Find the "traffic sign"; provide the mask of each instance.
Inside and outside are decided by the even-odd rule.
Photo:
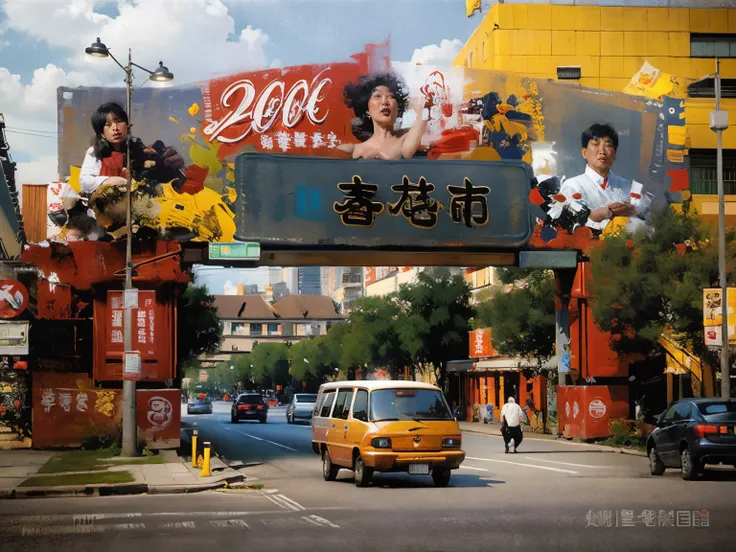
[[[255,242],[229,242],[227,243],[209,243],[209,259],[214,260],[260,260],[260,244]]]

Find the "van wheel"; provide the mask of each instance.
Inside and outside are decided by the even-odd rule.
[[[699,462],[693,459],[688,449],[686,447],[681,453],[681,471],[683,480],[693,480],[697,479],[699,472],[702,468]]]
[[[650,470],[651,474],[656,476],[660,476],[664,474],[665,470],[665,466],[661,459],[658,455],[655,448],[653,446],[649,454]]]
[[[451,477],[451,471],[448,469],[439,469],[432,472],[432,476],[434,483],[436,487],[445,487],[449,484]]]
[[[355,485],[358,487],[364,487],[368,486],[372,478],[373,472],[372,468],[367,468],[359,455],[355,460],[354,471],[354,475]]]
[[[329,453],[327,449],[322,451],[323,469],[323,476],[326,481],[334,481],[337,475],[340,468],[332,464]]]

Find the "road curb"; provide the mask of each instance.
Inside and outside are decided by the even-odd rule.
[[[525,434],[524,441],[538,441],[543,442],[572,444],[576,445],[585,446],[601,452],[612,452],[633,455],[643,457],[647,457],[646,453],[641,451],[583,442],[579,440],[560,439],[527,437]],[[480,435],[502,439],[501,435],[469,429],[463,429],[462,432],[476,435]]]
[[[86,485],[47,487],[18,487],[14,489],[0,491],[0,499],[45,498],[94,497],[99,497],[140,494],[183,494],[225,488],[229,485],[242,482],[246,479],[244,475],[234,475],[212,482],[193,485],[150,485],[146,483],[137,483],[113,485]]]

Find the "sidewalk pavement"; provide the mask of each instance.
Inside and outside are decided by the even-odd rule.
[[[246,479],[245,475],[238,470],[232,468],[216,457],[211,460],[211,476],[200,477],[201,468],[196,468],[177,455],[176,451],[160,451],[166,463],[160,464],[152,464],[126,465],[124,458],[112,458],[109,462],[119,464],[93,473],[129,471],[135,479],[130,483],[107,484],[90,484],[38,487],[23,487],[19,486],[28,478],[37,475],[40,468],[57,453],[44,451],[16,450],[0,450],[0,498],[34,498],[48,496],[107,496],[117,494],[165,494],[188,493],[242,485]],[[86,472],[65,472],[48,475],[60,476]]]
[[[646,452],[632,448],[617,447],[587,442],[577,438],[570,439],[558,436],[554,427],[554,433],[537,433],[529,431],[524,431],[524,440],[540,440],[565,443],[572,443],[587,446],[594,450],[608,452],[616,452],[646,457]],[[501,437],[501,422],[495,421],[492,423],[466,422],[459,422],[460,427],[463,432],[492,436]]]

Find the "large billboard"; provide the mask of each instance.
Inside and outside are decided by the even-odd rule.
[[[134,192],[134,231],[140,236],[208,242],[240,240],[257,241],[270,248],[436,249],[515,250],[526,248],[579,248],[580,242],[613,231],[646,227],[651,211],[682,200],[687,188],[685,110],[673,87],[652,92],[653,75],[644,71],[633,79],[627,95],[528,78],[519,74],[454,67],[446,68],[390,62],[387,45],[379,45],[340,63],[263,70],[227,76],[200,83],[134,91],[131,133],[149,147],[133,162]],[[61,194],[65,210],[50,215],[63,239],[106,239],[124,235],[124,193],[120,187],[103,184],[91,191],[80,185],[78,171],[93,134],[89,118],[101,103],[124,100],[124,90],[105,88],[60,89],[59,94],[59,171],[70,180]],[[172,148],[178,153],[178,165],[169,166]]]

